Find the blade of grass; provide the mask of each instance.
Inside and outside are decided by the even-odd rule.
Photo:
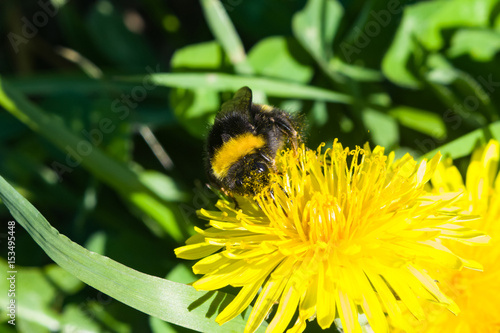
[[[235,67],[235,71],[240,74],[253,74],[254,72],[247,59],[243,45],[237,33],[235,28],[222,4],[219,0],[201,0],[201,3],[207,22],[212,33],[220,44],[228,56],[231,62]]]
[[[213,318],[221,302],[227,303],[235,297],[221,292],[213,293],[200,292],[189,286],[142,273],[121,264],[109,258],[87,250],[60,233],[24,198],[0,176],[0,197],[15,219],[56,263],[83,282],[121,302],[147,314],[175,324],[201,332],[242,332],[246,321],[240,316],[220,327]],[[259,331],[264,332],[264,324]]]
[[[203,9],[206,20],[212,33],[218,42],[222,47],[232,63],[237,74],[248,75],[254,74],[255,72],[248,60],[243,44],[223,5],[220,0],[201,0],[201,4]],[[260,90],[253,90],[254,98],[264,104],[267,104],[267,96]]]
[[[497,121],[483,128],[478,129],[467,134],[429,152],[422,156],[422,158],[432,158],[437,152],[441,152],[444,156],[448,156],[454,159],[470,155],[479,143],[485,144],[488,140],[493,139],[500,140],[500,121]]]
[[[85,157],[77,156],[78,146],[84,140],[71,132],[55,117],[42,110],[28,100],[24,96],[0,79],[0,105],[33,130],[41,135],[65,152],[67,151],[74,158],[81,159],[81,165],[100,180],[116,190],[121,195],[135,205],[143,212],[152,218],[175,240],[179,242],[186,238],[186,233],[176,221],[180,221],[181,213],[175,204],[161,199],[161,195],[156,193],[141,180],[140,176],[121,163],[108,156],[97,147],[93,146],[90,152]]]
[[[314,100],[348,104],[353,102],[350,96],[329,90],[321,88],[282,81],[274,79],[218,73],[160,73],[150,75],[150,80],[154,83],[162,86],[192,89],[204,87],[221,91],[236,91],[243,86],[248,86],[252,89],[260,90],[271,96],[287,98]],[[139,82],[143,78],[131,76],[133,77],[123,77],[118,79],[126,81]]]
[[[42,76],[38,76],[18,78],[8,78],[9,86],[26,95],[50,95],[55,93],[68,92],[76,92],[88,94],[103,93],[112,93],[117,94],[123,91],[130,92],[136,85],[124,82],[108,82],[106,78],[98,80],[81,76],[52,75],[48,76]],[[164,96],[165,91],[152,90],[147,93],[156,96]]]

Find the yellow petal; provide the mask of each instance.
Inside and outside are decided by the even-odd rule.
[[[367,271],[365,272],[371,283],[374,287],[388,315],[395,324],[399,327],[401,327],[405,330],[409,329],[408,323],[404,319],[400,308],[396,299],[394,295],[387,285],[387,283],[377,274]]]
[[[202,258],[208,256],[221,249],[221,246],[216,246],[204,243],[199,243],[197,244],[187,245],[175,249],[174,251],[177,257],[190,260]]]
[[[490,140],[485,148],[483,156],[483,167],[485,171],[485,175],[488,180],[487,184],[489,188],[493,185],[493,181],[495,178],[497,172],[500,152],[500,143],[494,140]]]
[[[289,281],[279,301],[279,306],[277,311],[271,322],[268,326],[266,330],[267,333],[276,332],[284,332],[296,311],[300,298],[300,291],[295,289],[293,283]]]
[[[425,318],[425,314],[421,305],[419,301],[408,285],[407,286],[408,281],[402,277],[405,276],[398,276],[397,273],[392,272],[383,275],[386,280],[391,287],[401,300],[407,307],[410,311],[418,320],[422,320]]]
[[[358,317],[357,313],[356,306],[352,300],[350,299],[348,295],[344,293],[341,289],[338,289],[335,300],[339,314],[343,329],[347,332],[361,333],[361,327],[358,322]]]
[[[330,327],[333,322],[335,318],[336,311],[335,304],[335,299],[334,286],[327,286],[326,281],[326,267],[322,261],[319,266],[318,278],[317,283],[317,297],[316,295],[317,303],[317,320],[319,325],[322,329],[326,329]]]
[[[233,281],[230,281],[244,272],[246,268],[245,261],[234,261],[222,267],[216,268],[212,274],[206,275],[192,284],[195,289],[202,290],[213,290],[222,288],[228,285]]]
[[[250,304],[255,297],[262,284],[264,281],[265,277],[251,284],[246,285],[241,289],[233,300],[224,309],[216,318],[216,323],[222,324],[234,318],[245,310]]]
[[[251,333],[255,332],[269,313],[274,302],[278,300],[287,282],[287,279],[276,279],[270,278],[263,287],[255,303],[245,328],[244,333]],[[276,270],[280,274],[284,274],[284,272],[290,271],[294,264],[295,260],[288,259],[279,266]]]
[[[387,320],[379,300],[372,286],[368,280],[364,272],[354,272],[357,273],[362,273],[360,274],[352,274],[352,278],[355,278],[356,285],[361,291],[362,297],[362,301],[360,305],[363,310],[363,312],[366,316],[370,325],[374,332],[388,332],[388,327]]]
[[[206,257],[196,263],[192,268],[195,274],[205,274],[209,272],[214,272],[218,269],[227,265],[232,261],[221,253],[216,253],[216,254]]]
[[[307,289],[301,299],[299,306],[299,317],[305,320],[310,318],[314,315],[316,311],[317,299],[318,281],[317,277],[311,277],[309,281]]]

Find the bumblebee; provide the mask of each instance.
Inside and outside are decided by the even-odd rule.
[[[269,183],[269,174],[275,170],[275,158],[278,151],[289,142],[295,151],[298,146],[297,120],[285,111],[266,105],[252,104],[252,91],[247,87],[243,87],[236,92],[233,98],[222,105],[221,110],[216,116],[213,126],[208,134],[206,150],[207,154],[206,161],[209,180],[226,194],[254,195]]]

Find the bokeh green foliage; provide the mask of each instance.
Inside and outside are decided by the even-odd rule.
[[[237,89],[247,84],[253,91],[255,102],[267,103],[301,115],[307,145],[312,148],[338,138],[345,145],[379,144],[397,152],[431,156],[438,149],[454,158],[465,157],[479,143],[493,137],[499,139],[500,73],[500,0],[411,1],[257,0],[143,1],[52,1],[60,9],[25,42],[12,46],[12,34],[23,36],[23,17],[30,21],[41,9],[37,1],[8,1],[0,3],[0,23],[5,37],[0,54],[0,174],[50,221],[56,229],[73,241],[139,271],[185,284],[194,281],[188,263],[177,260],[172,252],[200,223],[194,213],[197,208],[211,208],[217,197],[204,187],[203,142],[208,128],[222,102],[230,98]],[[83,329],[94,332],[184,332],[189,330],[146,315],[157,313],[135,304],[118,289],[105,289],[125,305],[90,287],[111,288],[104,280],[118,277],[112,274],[100,278],[80,274],[72,265],[64,266],[72,275],[55,265],[32,239],[37,220],[26,219],[35,227],[17,230],[17,264],[19,268],[19,307],[17,329],[21,332],[44,332]],[[202,320],[203,310],[159,318],[190,327],[180,319]],[[144,143],[152,131],[173,163]],[[0,319],[5,320],[6,292],[0,294]],[[77,154],[82,141],[91,141],[89,154]],[[74,243],[62,242],[64,252],[78,254]],[[184,288],[171,289],[195,301],[197,296]],[[4,205],[0,206],[1,221],[13,219]],[[19,199],[8,207],[29,207]],[[1,331],[15,331],[5,322],[0,325]],[[85,58],[71,58],[71,49]],[[151,283],[148,293],[163,285]],[[3,247],[7,226],[0,233]],[[0,268],[7,264],[3,251]],[[228,298],[235,290],[227,289]],[[309,331],[319,330],[312,324]],[[63,260],[52,254],[52,260]]]

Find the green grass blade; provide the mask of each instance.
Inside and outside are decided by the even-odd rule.
[[[227,55],[228,55],[231,62],[235,67],[235,71],[240,74],[253,74],[253,69],[248,62],[243,45],[237,33],[235,28],[222,4],[219,0],[201,0],[201,4],[209,27],[216,39],[222,46]]]
[[[201,332],[242,332],[245,322],[240,316],[220,327],[214,320],[218,303],[214,306],[217,301],[229,302],[234,296],[219,292],[211,296],[205,292],[200,292],[189,286],[142,273],[121,264],[109,258],[87,250],[60,233],[24,198],[0,176],[0,197],[15,219],[56,263],[82,281],[96,289],[140,311],[169,322]],[[261,333],[265,327],[261,327]]]
[[[135,86],[135,84],[123,82],[109,82],[107,78],[101,79],[100,80],[91,78],[73,75],[72,76],[64,75],[36,75],[38,76],[20,77],[3,77],[9,82],[9,86],[18,91],[26,95],[49,95],[61,93],[71,93],[76,92],[86,94],[116,94],[119,92],[130,92]],[[149,90],[148,95],[161,97],[166,93],[160,90]]]
[[[45,112],[28,100],[16,90],[11,88],[8,84],[0,80],[0,105],[22,122],[54,144],[64,152],[68,152],[74,158],[81,160],[81,165],[103,182],[113,188],[126,199],[130,201],[146,214],[158,222],[163,229],[174,239],[179,242],[186,238],[186,233],[176,221],[181,221],[181,214],[176,204],[161,199],[161,195],[156,193],[141,180],[140,176],[121,163],[108,156],[97,147],[93,146],[89,153],[85,156],[78,156],[78,145],[82,143],[83,139],[69,131],[59,119]]]
[[[218,42],[222,47],[232,63],[237,74],[248,75],[255,74],[255,71],[248,60],[243,44],[225,8],[220,0],[201,0],[201,4],[203,9],[206,20],[212,33]],[[268,104],[267,97],[261,90],[253,90],[254,97],[259,103]]]
[[[500,120],[482,128],[471,132],[457,139],[431,151],[425,154],[422,158],[432,158],[437,152],[441,152],[444,156],[448,156],[454,159],[470,155],[479,144],[485,144],[488,140],[493,139],[500,140]]]
[[[154,83],[162,86],[191,89],[200,88],[208,88],[223,91],[236,91],[243,86],[248,86],[253,90],[261,90],[270,96],[297,99],[316,100],[339,103],[349,104],[353,102],[350,96],[329,90],[321,88],[283,81],[274,79],[218,73],[160,73],[150,75],[150,80]],[[143,77],[125,77],[121,80],[140,82]]]

